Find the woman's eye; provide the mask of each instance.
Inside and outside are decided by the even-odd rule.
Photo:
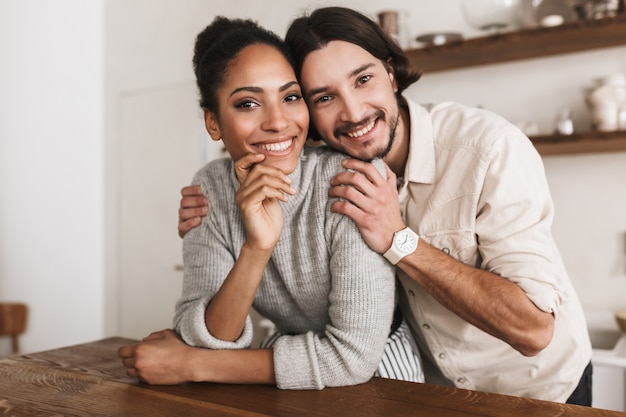
[[[237,103],[235,107],[241,109],[247,109],[255,107],[258,107],[258,104],[251,100],[245,100]]]
[[[285,99],[285,101],[291,102],[300,100],[302,99],[302,95],[294,93],[293,94],[289,94]]]

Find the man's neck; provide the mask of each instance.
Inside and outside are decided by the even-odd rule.
[[[403,177],[405,168],[408,158],[410,135],[410,117],[408,107],[404,106],[400,106],[400,119],[397,127],[394,141],[391,149],[388,154],[384,157],[384,160],[397,177]]]

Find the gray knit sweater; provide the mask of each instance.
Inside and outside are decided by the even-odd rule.
[[[274,365],[278,388],[286,389],[319,389],[329,386],[344,386],[365,382],[373,375],[380,361],[390,328],[394,306],[394,268],[379,255],[369,249],[352,220],[345,216],[330,212],[329,184],[331,178],[343,169],[339,162],[346,157],[324,149],[305,147],[296,170],[290,176],[298,193],[282,205],[286,222],[281,237],[266,268],[254,302],[254,308],[274,323],[282,335],[273,346]],[[221,159],[209,163],[196,174],[194,183],[200,184],[210,203],[210,212],[203,220],[202,225],[189,232],[184,238],[183,251],[185,269],[183,293],[176,305],[174,327],[188,344],[213,349],[233,349],[248,348],[252,340],[252,325],[249,317],[240,338],[234,342],[216,339],[207,330],[204,320],[205,307],[218,290],[235,262],[246,236],[240,213],[235,201],[235,193],[239,186],[231,159]],[[377,168],[384,173],[382,162],[376,161]]]

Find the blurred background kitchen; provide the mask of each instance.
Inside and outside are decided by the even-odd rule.
[[[211,0],[0,0],[0,302],[22,301],[29,306],[28,329],[19,339],[23,354],[117,335],[138,338],[171,325],[173,306],[181,287],[181,243],[176,230],[179,192],[199,167],[222,152],[206,135],[197,102],[190,59],[195,35],[218,14],[252,18],[283,36],[291,19],[314,7],[332,5],[350,6],[377,19],[379,11],[397,12],[399,43],[410,49],[435,44],[518,30],[522,27],[558,25],[579,18],[596,19],[591,10],[578,8],[575,15],[549,11],[548,5],[562,11],[565,2],[544,2],[545,10],[519,12],[500,21],[501,27],[481,28],[485,12],[474,16],[464,12],[465,3],[472,3],[471,12],[490,10],[483,0],[348,0],[328,2],[301,0],[242,0],[227,2]],[[511,120],[532,135],[594,131],[598,128],[586,97],[603,81],[619,89],[626,71],[626,36],[623,44],[561,55],[427,73],[406,94],[420,102],[453,100],[490,109]],[[612,312],[626,307],[626,138],[612,151],[543,156],[556,207],[554,233],[565,263],[586,311]],[[0,357],[10,355],[10,341],[0,337]],[[603,130],[626,130],[618,120]],[[606,1],[607,13],[620,2]]]

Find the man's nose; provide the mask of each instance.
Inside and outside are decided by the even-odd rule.
[[[344,94],[342,98],[341,103],[342,107],[340,116],[342,121],[350,122],[355,123],[359,122],[363,119],[365,115],[364,108],[365,107],[361,99],[357,95],[353,94]]]

